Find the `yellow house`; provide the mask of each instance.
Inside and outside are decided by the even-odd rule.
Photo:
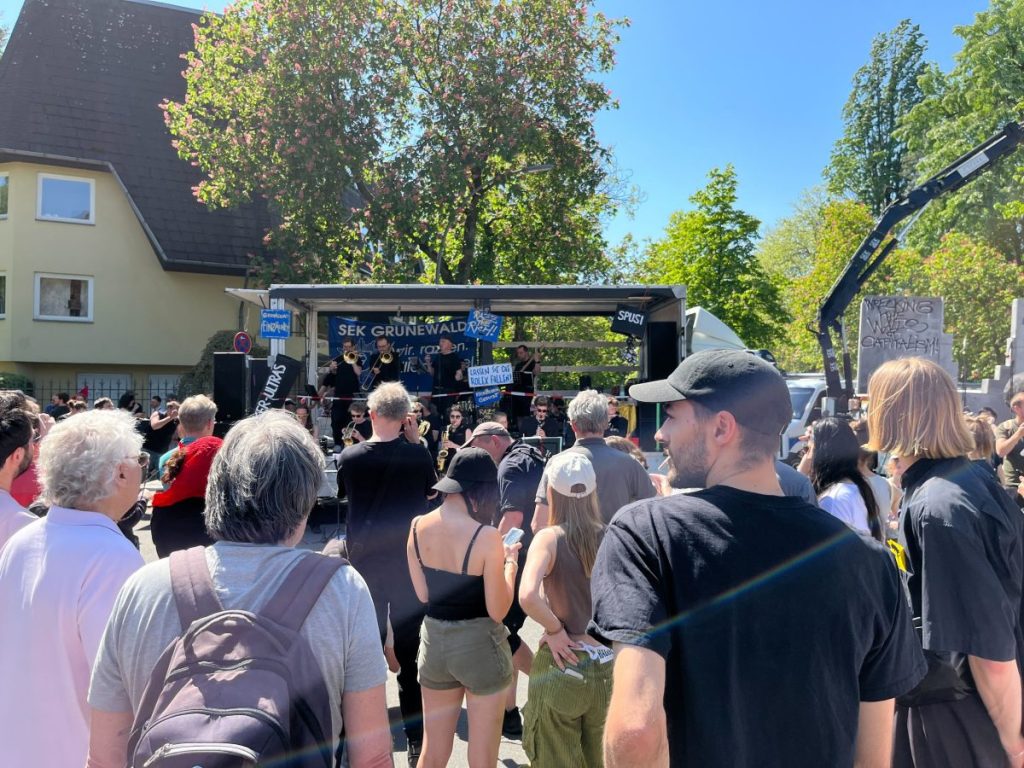
[[[133,389],[145,396],[173,392],[179,375],[195,364],[210,335],[219,330],[258,326],[258,316],[224,293],[226,287],[243,287],[252,257],[260,255],[268,219],[260,205],[232,211],[210,211],[194,199],[190,188],[199,181],[198,171],[179,159],[171,147],[159,103],[184,97],[181,54],[190,47],[198,12],[134,0],[26,0],[0,64],[0,370],[31,377],[39,395],[89,386],[91,397]]]

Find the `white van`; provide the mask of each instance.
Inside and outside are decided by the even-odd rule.
[[[783,434],[783,441],[781,447],[781,457],[785,458],[792,450],[798,438],[803,435],[808,424],[812,423],[821,417],[821,403],[826,391],[826,383],[823,375],[812,373],[808,374],[790,374],[785,377],[792,406],[792,419],[789,426]]]

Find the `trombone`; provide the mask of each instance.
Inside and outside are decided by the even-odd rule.
[[[345,363],[355,366],[359,361],[359,353],[355,351],[351,351],[349,352],[345,352],[342,357]]]

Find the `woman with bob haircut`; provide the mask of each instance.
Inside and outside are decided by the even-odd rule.
[[[572,766],[595,768],[603,765],[602,736],[612,689],[612,651],[586,632],[592,612],[590,576],[605,529],[597,500],[597,480],[593,464],[583,453],[565,452],[550,458],[545,469],[551,525],[538,531],[529,549],[520,590],[520,602],[527,615],[546,630],[531,668],[527,708],[525,714],[523,745],[533,768]]]
[[[417,597],[428,606],[420,631],[418,669],[423,701],[424,739],[418,765],[422,768],[442,768],[448,764],[464,696],[468,704],[468,761],[471,768],[491,768],[497,763],[506,691],[513,678],[511,651],[507,639],[509,630],[501,623],[512,604],[521,543],[505,546],[498,530],[489,524],[496,514],[498,498],[497,467],[489,454],[481,448],[469,447],[456,452],[446,476],[433,487],[445,495],[439,509],[413,519],[407,545],[408,566]]]
[[[806,453],[801,461],[800,470],[808,473],[821,508],[856,529],[869,534],[880,541],[884,541],[883,523],[875,496],[860,467],[861,449],[854,431],[846,421],[833,417],[819,419],[814,425]]]
[[[1022,592],[1024,517],[992,474],[966,457],[976,447],[964,419],[954,381],[938,364],[922,358],[906,358],[883,363],[870,379],[869,448],[900,456],[904,496],[900,508],[899,542],[909,559],[908,585],[914,618],[929,665],[927,676],[914,690],[897,700],[893,768],[1010,765],[1019,768],[1024,760],[1021,714],[1021,680],[1017,663],[1024,658],[1019,624]]]

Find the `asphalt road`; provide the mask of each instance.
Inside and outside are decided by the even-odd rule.
[[[467,751],[467,738],[468,728],[465,707],[459,721],[451,759],[447,765],[459,768],[468,768]],[[499,754],[499,764],[511,768],[528,765],[528,761],[520,743],[516,741],[510,741],[503,738]],[[147,563],[157,559],[149,533],[149,513],[137,526],[135,531],[140,540],[141,551]],[[524,641],[535,651],[542,631],[538,624],[528,620],[521,634]],[[395,675],[389,673],[387,688],[387,703],[396,719],[398,715],[398,693]],[[323,533],[308,531],[300,546],[318,552],[326,542]],[[405,768],[407,761],[404,737],[398,736],[395,745],[395,765],[399,768]],[[527,686],[527,678],[519,674],[517,701],[520,708],[526,700]]]

